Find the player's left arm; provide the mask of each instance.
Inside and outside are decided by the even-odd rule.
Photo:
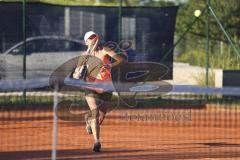
[[[110,68],[111,66],[111,68],[117,66],[123,62],[124,60],[122,57],[112,50],[107,50],[106,53],[107,55],[115,60],[113,63],[108,64]]]

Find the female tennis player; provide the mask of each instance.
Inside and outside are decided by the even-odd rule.
[[[118,66],[119,64],[123,62],[123,58],[115,53],[115,52],[107,47],[103,46],[100,46],[98,43],[100,39],[99,35],[92,31],[90,31],[85,34],[84,39],[85,42],[88,47],[87,54],[92,57],[95,57],[95,62],[88,63],[87,65],[93,65],[98,66],[98,73],[93,76],[89,76],[89,75],[84,79],[88,82],[107,82],[112,83],[112,79],[110,71],[112,67]],[[86,125],[86,129],[89,134],[92,134],[95,142],[93,147],[93,151],[98,152],[100,152],[101,148],[100,137],[100,125],[102,122],[105,116],[106,112],[106,107],[107,107],[105,102],[111,101],[112,96],[112,92],[107,92],[103,90],[95,89],[97,90],[91,89],[87,90],[85,90],[85,98],[89,107],[91,112],[87,113],[85,117]],[[82,76],[83,72],[81,67],[77,67],[73,75],[73,78],[78,79]],[[114,61],[115,62],[111,63],[110,59],[113,59]],[[101,114],[101,119],[99,118],[100,116]]]

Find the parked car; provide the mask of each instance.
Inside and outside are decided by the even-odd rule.
[[[82,52],[86,50],[86,46],[82,40],[72,39],[67,37],[59,36],[37,36],[35,37],[31,37],[26,39],[26,79],[35,79],[40,78],[47,77],[59,66],[72,58],[79,56]],[[24,43],[23,41],[16,44],[12,47],[5,51],[4,53],[0,54],[0,79],[4,79],[8,80],[13,79],[23,79],[23,67]]]

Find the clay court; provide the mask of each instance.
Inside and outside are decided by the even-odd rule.
[[[165,107],[147,107],[136,109],[117,109],[109,113],[104,122],[101,129],[102,152],[98,153],[92,152],[92,137],[86,133],[84,122],[73,122],[58,120],[58,136],[57,159],[61,160],[90,159],[116,160],[129,159],[137,160],[142,159],[149,159],[153,160],[160,159],[166,160],[177,159],[219,159],[223,160],[230,159],[240,159],[240,122],[240,111],[239,106],[207,105],[205,107],[184,109]],[[1,111],[0,134],[0,159],[3,160],[40,160],[51,159],[53,119],[53,113],[49,110],[35,109],[37,110],[25,111]]]
[[[240,28],[240,0],[203,0],[199,1],[189,0],[0,0],[0,149],[0,160],[231,160],[240,160]],[[100,153],[92,152],[94,138],[86,132],[84,117],[87,110],[92,109],[92,117],[96,118],[96,106],[109,113],[101,125],[100,138],[102,148]],[[70,108],[76,104],[79,108]]]

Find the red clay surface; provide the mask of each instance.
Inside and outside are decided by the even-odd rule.
[[[92,153],[92,136],[86,133],[84,123],[80,122],[68,122],[59,120],[58,125],[58,135],[57,160],[94,159],[119,160],[130,159],[134,160],[147,159],[155,160],[190,159],[212,159],[217,160],[236,159],[240,159],[240,106],[228,107],[208,105],[205,109],[171,109],[167,108],[135,109],[118,109],[109,113],[101,127],[101,131],[102,153]],[[27,159],[32,160],[42,160],[51,159],[52,139],[52,132],[53,124],[52,117],[53,113],[49,111],[26,111],[2,111],[0,115],[0,160],[23,160]]]

